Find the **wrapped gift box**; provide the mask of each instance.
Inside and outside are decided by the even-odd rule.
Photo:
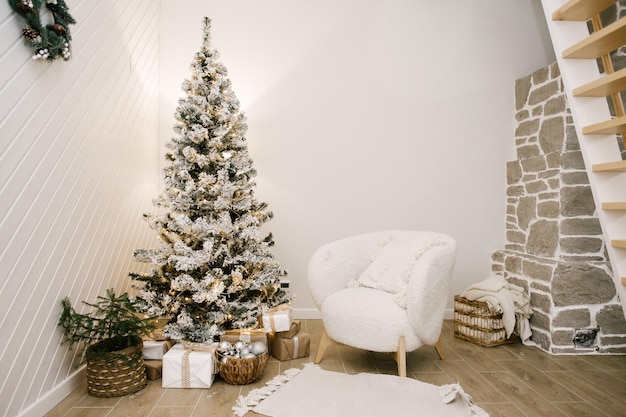
[[[216,360],[215,355],[215,350],[216,346],[212,344],[187,343],[183,342],[173,346],[163,357],[162,388],[210,388],[214,380]],[[185,378],[185,370],[188,370],[187,378]]]
[[[301,324],[300,320],[294,320],[291,325],[290,329],[287,331],[276,332],[276,335],[281,338],[287,338],[289,339],[294,337],[301,329]]]
[[[171,342],[168,340],[157,340],[143,339],[143,354],[144,360],[162,360],[164,355],[171,347]]]
[[[292,322],[292,311],[291,306],[283,305],[271,310],[270,310],[262,315],[263,326],[266,333],[288,331],[290,330]]]
[[[310,351],[310,334],[301,331],[291,338],[282,338],[275,334],[270,334],[270,352],[272,356],[281,361],[290,360],[308,356]]]
[[[162,360],[143,360],[146,368],[146,375],[148,380],[155,380],[161,378],[162,374]]]
[[[262,330],[228,330],[223,333],[220,337],[220,341],[227,341],[231,343],[234,343],[241,340],[245,343],[250,344],[258,341],[263,343],[267,346],[267,334]]]

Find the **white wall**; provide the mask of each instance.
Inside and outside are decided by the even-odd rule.
[[[181,95],[180,83],[189,76],[188,65],[201,44],[203,15],[212,18],[213,46],[219,51],[249,121],[249,148],[259,174],[257,195],[269,204],[276,216],[266,227],[275,235],[277,258],[289,272],[292,289],[298,295],[293,307],[302,318],[316,313],[306,282],[306,266],[315,248],[328,241],[357,233],[387,229],[435,230],[451,234],[458,241],[458,255],[452,292],[456,293],[490,275],[490,252],[503,247],[505,215],[505,162],[514,159],[514,81],[554,61],[540,3],[532,0],[468,0],[464,1],[388,0],[250,1],[162,0],[161,37],[161,141],[171,138],[176,102]]]
[[[82,378],[76,378],[73,353],[60,344],[60,331],[56,324],[61,298],[67,295],[80,306],[82,300],[92,301],[108,287],[121,291],[128,289],[133,250],[151,243],[152,233],[141,217],[149,207],[160,182],[158,138],[159,27],[160,3],[155,1],[67,0],[70,11],[78,23],[72,26],[74,58],[70,61],[38,62],[31,60],[32,50],[25,46],[21,37],[22,18],[11,11],[7,1],[0,2],[0,333],[3,339],[0,354],[0,416],[41,416],[68,394]]]

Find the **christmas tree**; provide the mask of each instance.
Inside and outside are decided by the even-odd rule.
[[[247,149],[245,117],[232,90],[225,66],[219,62],[217,52],[210,46],[210,20],[205,17],[203,45],[191,64],[191,79],[183,82],[184,97],[179,100],[174,129],[176,136],[167,143],[167,166],[164,171],[165,189],[154,202],[161,213],[144,215],[152,229],[158,232],[159,239],[157,248],[135,250],[135,260],[153,264],[151,272],[130,274],[139,284],[139,298],[148,314],[171,318],[164,330],[165,336],[197,342],[212,341],[225,330],[255,327],[261,314],[271,308],[290,301],[289,296],[280,287],[280,279],[285,275],[270,248],[273,244],[272,234],[262,237],[261,226],[273,217],[266,203],[257,201],[254,195],[256,173]]]

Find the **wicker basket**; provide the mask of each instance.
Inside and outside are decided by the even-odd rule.
[[[238,385],[243,385],[252,383],[260,379],[266,367],[268,359],[268,355],[267,351],[262,354],[251,358],[237,358],[225,356],[218,353],[218,368],[220,376],[229,384]],[[221,362],[223,358],[226,358],[225,362]]]
[[[144,388],[147,383],[146,371],[143,359],[142,342],[128,348],[114,352],[115,358],[111,359],[103,358],[88,361],[86,369],[87,374],[88,392],[90,395],[98,397],[114,397],[127,395],[138,391]]]
[[[454,299],[454,337],[462,339],[483,347],[491,347],[506,344],[513,343],[519,340],[519,337],[514,333],[507,339],[501,313],[490,310],[488,303],[479,301],[471,300],[455,294]]]

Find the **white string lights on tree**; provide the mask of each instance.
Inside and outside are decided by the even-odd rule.
[[[74,19],[70,14],[67,5],[64,0],[9,0],[9,4],[14,11],[25,19],[28,26],[22,29],[22,34],[27,44],[33,47],[35,51],[33,58],[35,60],[44,60],[53,61],[60,58],[66,61],[71,58],[71,36],[69,25],[76,23]],[[47,13],[51,14],[51,22],[47,24],[42,23],[42,16]]]

